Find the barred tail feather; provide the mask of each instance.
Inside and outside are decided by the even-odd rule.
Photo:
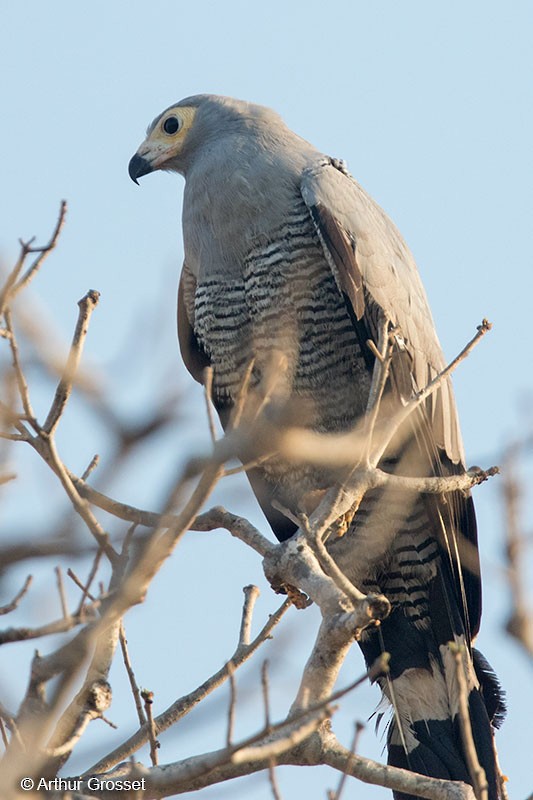
[[[406,670],[400,677],[390,681],[384,689],[394,707],[394,717],[388,731],[388,764],[437,778],[473,783],[463,745],[457,699],[448,695],[446,675],[441,672],[441,666],[434,663],[431,670]],[[473,739],[478,760],[485,771],[488,788],[488,800],[499,799],[498,779],[491,724],[480,689],[474,685],[469,691],[468,704]],[[394,800],[415,800],[414,796],[396,792]],[[443,660],[451,663],[454,657],[448,651]],[[410,687],[407,692],[402,683]]]
[[[498,772],[493,737],[493,727],[501,722],[505,708],[496,676],[481,654],[470,646],[470,629],[477,630],[480,605],[464,605],[472,580],[465,573],[465,589],[459,592],[457,574],[462,567],[452,562],[446,549],[438,546],[431,534],[431,525],[428,508],[424,509],[422,501],[417,500],[406,515],[392,546],[387,569],[376,575],[374,586],[365,583],[365,590],[381,590],[392,602],[392,612],[377,631],[368,630],[362,638],[361,647],[369,664],[384,651],[390,653],[390,673],[380,680],[381,689],[393,708],[387,739],[389,764],[435,778],[474,783],[462,739],[460,713],[460,692],[457,671],[461,667],[464,672],[471,729],[478,760],[485,771],[488,787],[488,800],[500,800]],[[397,793],[394,800],[415,800],[413,796]],[[455,661],[456,650],[463,653],[462,666]],[[447,536],[450,528],[443,524]]]
[[[383,649],[390,653],[390,673],[379,681],[384,694],[393,709],[387,737],[388,764],[436,778],[473,783],[463,745],[459,713],[459,689],[453,648],[462,647],[471,729],[478,760],[485,771],[488,787],[488,800],[499,800],[500,796],[492,727],[494,719],[503,714],[504,705],[496,678],[490,667],[481,654],[474,650],[471,656],[464,636],[456,634],[452,643],[438,644],[432,628],[424,630],[413,625],[401,608],[395,607],[387,620],[383,621],[380,631],[366,636],[361,645],[369,664]],[[395,800],[415,800],[414,796],[396,793]],[[489,697],[488,706],[485,696]]]

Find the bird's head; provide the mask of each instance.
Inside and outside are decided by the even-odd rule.
[[[187,144],[191,131],[195,126],[195,120],[198,110],[198,104],[183,102],[168,108],[154,120],[147,130],[147,134],[145,139],[129,162],[129,175],[136,184],[139,178],[153,171],[161,169],[182,172],[183,153],[187,150]]]
[[[185,174],[195,155],[208,144],[212,149],[225,142],[225,137],[244,134],[249,141],[253,132],[270,132],[284,128],[280,118],[268,108],[232,98],[213,95],[198,95],[184,99],[163,111],[148,128],[146,137],[129,163],[129,175],[136,184],[140,177],[157,170],[167,170]]]

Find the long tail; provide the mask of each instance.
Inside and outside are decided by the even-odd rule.
[[[384,522],[378,507],[386,505],[388,521],[397,529],[386,560],[364,583],[367,591],[380,591],[391,600],[392,612],[377,630],[368,629],[360,644],[369,666],[383,651],[390,653],[390,671],[388,677],[380,679],[380,685],[393,710],[387,738],[389,764],[437,778],[461,781],[475,785],[462,738],[460,720],[460,698],[455,651],[462,653],[462,669],[466,681],[469,716],[477,758],[486,775],[488,800],[500,800],[499,777],[492,730],[502,722],[505,709],[501,690],[494,673],[481,654],[471,647],[471,636],[476,634],[479,622],[480,602],[475,600],[478,577],[469,577],[458,559],[449,558],[442,541],[434,533],[435,510],[423,499],[416,497],[406,511],[405,496],[402,501],[404,512],[402,520],[392,518],[399,505],[390,493],[386,498],[371,498],[364,530],[359,535],[372,536],[375,520]],[[467,501],[464,511],[469,514],[470,540],[475,541],[473,510]],[[413,796],[396,793],[395,800],[415,800]],[[444,536],[451,536],[449,519],[445,521]]]
[[[423,636],[417,641],[400,608],[395,610],[378,636],[379,648],[391,653],[390,674],[379,682],[393,709],[393,715],[388,731],[387,743],[389,764],[433,777],[461,781],[475,785],[474,777],[470,772],[461,733],[459,714],[459,690],[456,672],[458,667],[450,644],[440,644],[436,653],[433,642]],[[467,680],[469,716],[477,759],[484,770],[488,789],[488,800],[500,800],[499,782],[492,730],[502,719],[504,708],[498,683],[492,671],[481,654],[473,649],[471,657],[462,637],[456,637],[454,644],[463,645],[462,667]],[[395,792],[395,800],[416,800],[413,796]]]

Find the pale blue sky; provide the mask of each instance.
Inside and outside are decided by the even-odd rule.
[[[0,10],[0,143],[0,257],[9,263],[16,253],[18,236],[48,238],[61,197],[69,200],[69,218],[61,243],[35,284],[34,293],[48,306],[59,331],[70,337],[78,299],[91,287],[103,293],[87,346],[87,357],[104,371],[113,367],[119,354],[151,351],[160,371],[176,361],[176,390],[189,384],[177,354],[173,297],[182,255],[180,217],[182,180],[158,173],[135,187],[127,176],[127,164],[153,117],[175,100],[204,91],[237,96],[274,107],[297,132],[328,153],[346,159],[353,174],[391,215],[416,255],[446,355],[456,354],[485,315],[495,328],[454,378],[469,463],[493,464],[509,436],[516,436],[525,420],[531,425],[530,317],[532,292],[532,64],[533,8],[529,0],[429,3],[425,0],[302,2],[172,2],[168,0],[76,3],[21,0]],[[222,533],[188,538],[153,589],[144,608],[134,610],[127,621],[130,639],[141,641],[155,610],[174,584],[178,638],[182,648],[199,624],[211,626],[207,652],[167,647],[167,664],[137,644],[137,669],[144,683],[168,700],[220,665],[233,646],[241,585],[261,582],[263,616],[274,607],[256,558]],[[499,740],[504,769],[511,777],[511,796],[521,798],[533,789],[522,760],[529,753],[532,709],[530,672],[515,645],[497,634],[507,609],[500,601],[501,575],[496,567],[502,546],[498,483],[476,490],[481,544],[485,557],[486,617],[479,643],[509,691],[510,717]],[[9,535],[16,503],[17,522],[40,526],[53,485],[26,454],[30,497],[11,493],[1,535]],[[313,623],[295,614],[287,626],[279,669],[278,715],[283,713]],[[162,761],[172,760],[195,746],[219,747],[220,733],[211,722],[187,728],[187,742],[178,734],[161,753]],[[149,395],[148,372],[115,377],[118,404],[135,418]],[[321,785],[332,785],[331,774],[306,776],[287,769],[279,777],[287,796],[324,797]],[[82,411],[67,421],[61,443],[65,457],[94,452],[94,437],[79,434]],[[216,606],[195,607],[194,620],[187,599],[206,559],[217,595]],[[154,489],[144,460],[121,496],[137,504],[153,502]],[[150,455],[149,473],[159,477],[183,442],[166,439]],[[263,777],[251,785],[212,790],[208,797],[270,796]],[[388,797],[387,791],[352,784],[345,793],[346,800]],[[352,700],[354,717],[370,713],[378,693],[369,691],[361,710],[357,695]],[[258,516],[243,493],[232,492],[232,509]],[[363,741],[364,753],[380,757],[370,725]],[[193,394],[196,405],[194,432],[205,426],[200,395]],[[124,721],[128,699],[118,698],[111,717]],[[242,712],[241,733],[254,729],[253,715]],[[362,663],[355,650],[349,664],[358,673]],[[233,560],[231,581],[217,578]],[[157,336],[144,322],[157,317]],[[258,661],[247,680],[257,679]]]

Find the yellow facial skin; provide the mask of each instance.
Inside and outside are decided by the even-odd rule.
[[[184,106],[177,106],[167,110],[141,145],[137,151],[137,155],[147,160],[154,170],[162,168],[167,161],[177,156],[181,151],[189,131],[194,123],[197,108]],[[178,121],[179,127],[173,133],[174,120]],[[165,131],[165,123],[171,132]]]

